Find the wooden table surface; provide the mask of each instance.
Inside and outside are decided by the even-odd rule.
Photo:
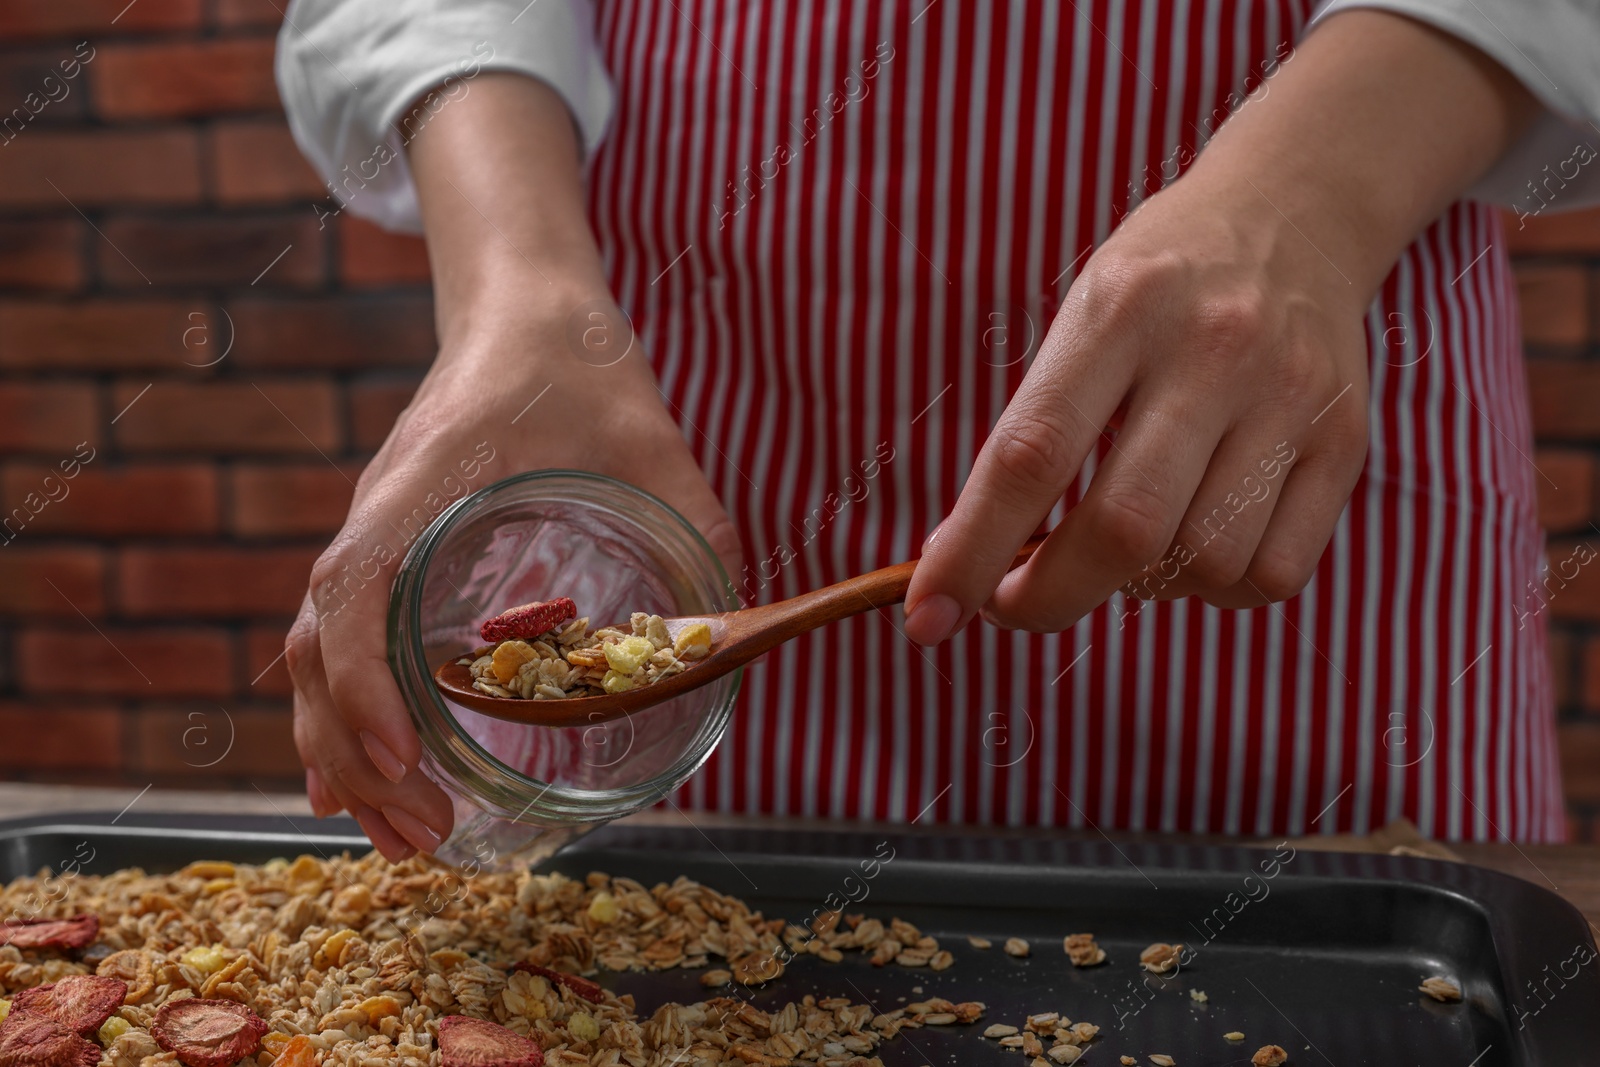
[[[60,786],[0,782],[0,819],[73,811],[210,812],[311,817],[304,795],[227,792]],[[1452,843],[1448,846],[1463,860],[1525,879],[1560,894],[1582,911],[1600,938],[1600,846]],[[831,824],[793,820],[752,819],[696,813],[691,824],[703,828],[730,826],[759,826],[773,828],[817,828]],[[681,825],[690,821],[687,815],[652,811],[633,818],[635,822],[658,825]],[[1049,831],[1060,836],[1095,837],[1094,833]],[[1202,839],[1162,835],[1159,840],[1177,841]],[[1295,842],[1297,847],[1316,847],[1315,839]],[[993,835],[993,830],[972,831]]]

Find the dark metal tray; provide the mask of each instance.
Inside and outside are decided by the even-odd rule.
[[[981,1026],[912,1030],[879,1049],[885,1064],[1020,1064],[1020,1058],[979,1037],[982,1026],[1049,1010],[1102,1027],[1083,1062],[1113,1065],[1121,1055],[1169,1054],[1181,1067],[1243,1066],[1263,1043],[1283,1045],[1292,1065],[1489,1067],[1592,1064],[1600,1055],[1600,970],[1586,922],[1567,902],[1528,882],[1467,865],[1386,856],[1027,839],[613,828],[587,837],[547,866],[580,876],[597,869],[651,883],[685,874],[795,922],[837,902],[883,919],[899,915],[939,938],[957,957],[949,971],[870,966],[854,954],[834,966],[805,956],[793,962],[783,980],[751,997],[764,1008],[807,993],[846,996],[884,1010],[931,996],[984,1001],[989,1009]],[[133,865],[157,872],[203,857],[243,861],[366,848],[353,822],[251,817],[127,816],[84,814],[0,822],[0,878],[75,862],[87,874]],[[696,972],[605,975],[604,984],[635,995],[645,1013],[668,1000],[702,1000]],[[1175,977],[1145,976],[1137,967],[1138,950],[1156,940],[1189,943],[1195,956]],[[1063,934],[1092,931],[1111,958],[1101,967],[1074,970],[1060,948]],[[1416,991],[1420,980],[1435,973],[1452,977],[1466,993],[1463,1004],[1437,1004]],[[1014,935],[1033,942],[1029,959],[1011,959],[999,946]],[[995,941],[987,952],[968,946],[968,934]],[[1240,1045],[1221,1038],[1231,1029],[1246,1033]]]

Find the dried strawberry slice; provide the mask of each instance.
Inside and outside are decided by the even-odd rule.
[[[52,984],[21,990],[12,997],[12,1010],[22,1010],[50,1018],[79,1033],[87,1035],[93,1033],[123,1004],[128,988],[126,982],[113,977],[93,975],[72,975]]]
[[[260,1050],[262,1036],[268,1031],[268,1024],[242,1004],[230,1000],[190,998],[164,1003],[150,1027],[150,1033],[163,1050],[175,1053],[178,1060],[187,1067],[227,1067]]]
[[[0,1027],[0,1067],[97,1067],[103,1049],[53,1019],[13,1008]]]
[[[563,623],[576,617],[577,613],[575,602],[571,598],[562,597],[546,602],[535,602],[514,607],[487,621],[479,628],[482,640],[497,642],[514,639],[536,638]]]
[[[82,948],[93,942],[99,931],[99,918],[92,914],[81,914],[67,919],[11,919],[0,923],[0,945],[11,945],[25,949],[53,948],[68,949]]]
[[[518,962],[513,969],[538,975],[565,986],[582,998],[592,1003],[601,1003],[605,998],[605,991],[599,984],[587,979],[529,962]]]
[[[539,1044],[493,1022],[459,1015],[449,1015],[440,1020],[438,1027],[438,1041],[443,1067],[542,1067],[544,1060],[542,1049]]]

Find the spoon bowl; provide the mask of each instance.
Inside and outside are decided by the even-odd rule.
[[[549,727],[591,726],[605,723],[662,703],[713,681],[745,665],[785,641],[826,624],[902,601],[917,563],[909,560],[783,601],[709,616],[670,617],[665,620],[669,634],[675,637],[681,628],[704,622],[711,631],[711,649],[704,659],[690,664],[681,672],[622,692],[556,699],[526,699],[496,696],[473,689],[470,668],[454,658],[436,669],[433,678],[442,696],[456,704],[502,720]],[[1011,564],[1012,569],[1026,561],[1044,540],[1037,536],[1022,547]],[[627,624],[617,624],[626,633]]]

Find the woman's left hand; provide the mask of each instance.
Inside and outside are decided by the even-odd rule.
[[[1219,132],[1187,174],[1140,206],[1093,255],[1072,285],[1025,379],[987,440],[951,513],[929,538],[906,599],[906,635],[923,644],[945,640],[980,611],[999,626],[1054,633],[1067,628],[1121,588],[1140,599],[1196,595],[1220,607],[1248,607],[1293,596],[1308,583],[1362,469],[1366,448],[1368,377],[1364,316],[1371,297],[1405,246],[1503,152],[1534,111],[1533,99],[1507,72],[1464,43],[1399,15],[1359,10],[1332,15]],[[1085,493],[1025,565],[1007,575],[1014,553],[1047,519],[1104,433],[1114,436]]]

